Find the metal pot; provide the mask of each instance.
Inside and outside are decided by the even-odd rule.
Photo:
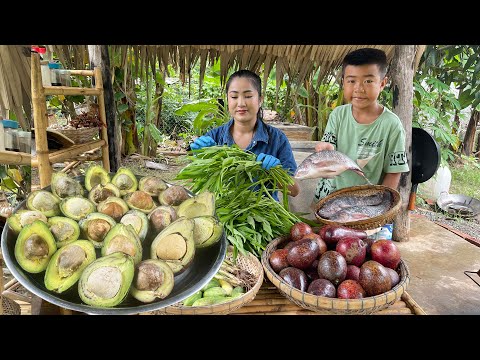
[[[480,200],[465,195],[459,194],[449,194],[445,192],[442,192],[436,202],[437,206],[444,211],[449,214],[463,217],[468,218],[474,217],[480,214]]]

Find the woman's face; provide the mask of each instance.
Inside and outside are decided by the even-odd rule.
[[[257,117],[258,112],[263,100],[263,97],[259,97],[259,94],[248,78],[238,77],[233,79],[228,90],[227,96],[228,100],[228,109],[230,114],[236,122],[246,123],[251,122],[255,122]]]

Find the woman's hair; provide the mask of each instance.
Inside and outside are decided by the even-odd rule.
[[[261,78],[255,73],[249,70],[243,69],[237,71],[230,75],[230,76],[226,83],[226,92],[228,97],[228,91],[231,83],[235,78],[239,78],[243,77],[248,79],[257,91],[260,98],[262,95],[262,91]],[[257,114],[257,118],[263,121],[263,110],[261,106]]]
[[[342,79],[343,77],[346,66],[351,65],[357,66],[362,65],[376,64],[378,68],[382,79],[385,76],[387,71],[387,60],[385,52],[379,49],[371,48],[362,48],[353,51],[347,54],[344,58],[342,64]]]

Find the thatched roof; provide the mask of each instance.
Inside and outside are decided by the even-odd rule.
[[[286,73],[293,81],[302,81],[318,70],[321,79],[330,74],[340,66],[343,58],[348,52],[363,47],[372,47],[381,49],[385,51],[390,61],[394,54],[395,45],[116,45],[110,47],[112,58],[120,59],[120,66],[127,68],[130,61],[134,66],[133,76],[137,76],[141,73],[145,73],[148,68],[154,71],[157,60],[163,68],[170,64],[178,70],[183,81],[189,76],[189,70],[200,60],[200,84],[203,78],[207,65],[218,59],[221,59],[221,78],[224,83],[230,69],[246,68],[258,72],[263,64],[264,85],[272,68],[276,66],[277,85]],[[0,46],[0,105],[5,108],[15,110],[15,106],[22,104],[24,95],[30,97],[30,58],[22,54],[22,48],[18,46]],[[83,69],[88,62],[88,45],[48,45],[51,50],[55,52],[65,68],[76,69]],[[417,46],[417,65],[425,46]]]

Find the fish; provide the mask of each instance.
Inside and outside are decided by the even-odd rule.
[[[367,219],[382,215],[390,209],[392,205],[392,196],[390,192],[386,192],[382,194],[382,200],[380,204],[376,205],[361,205],[346,207],[339,211],[334,214],[328,218],[329,220],[343,223],[347,222]]]
[[[333,216],[338,212],[346,208],[357,206],[371,206],[378,205],[384,201],[383,193],[379,192],[375,194],[367,196],[338,196],[325,202],[319,210],[318,208],[317,214],[323,218],[327,219]]]
[[[317,152],[311,154],[300,163],[294,175],[294,178],[300,180],[322,178],[331,179],[337,176],[347,170],[353,171],[366,179],[369,185],[371,183],[366,177],[363,171],[351,158],[340,152],[333,150],[325,150]]]

